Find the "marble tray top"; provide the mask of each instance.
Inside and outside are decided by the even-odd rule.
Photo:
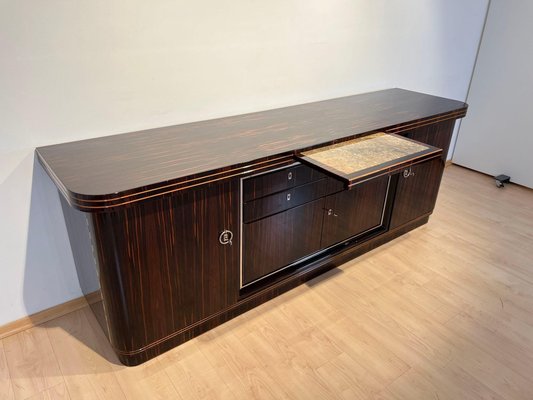
[[[392,135],[382,132],[370,135],[301,153],[303,156],[327,166],[343,173],[349,175],[386,163],[427,150],[431,147],[394,135]]]

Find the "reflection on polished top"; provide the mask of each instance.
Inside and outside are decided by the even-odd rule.
[[[337,140],[380,130],[397,133],[423,125],[464,117],[467,105],[462,102],[400,89],[389,89],[380,91],[229,117],[140,131],[42,147],[35,150],[40,162],[70,203],[86,210],[91,207],[122,203],[152,196],[155,190],[168,191],[170,185],[179,185],[202,176],[224,177],[245,171],[251,163],[261,162],[281,156],[291,156],[300,151],[322,145],[328,145]]]
[[[309,151],[301,154],[314,161],[325,165],[336,170],[349,175],[386,163],[427,150],[431,147],[394,135],[379,132],[374,134]]]

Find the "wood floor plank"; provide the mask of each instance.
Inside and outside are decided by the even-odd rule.
[[[456,278],[457,284],[472,292],[481,292],[492,293],[494,297],[502,297],[515,304],[515,306],[528,310],[533,306],[533,295],[530,290],[531,284],[518,277],[503,270],[496,265],[489,262],[482,261],[480,257],[474,257],[463,249],[469,247],[465,245],[460,249],[452,251],[448,250],[442,251],[441,246],[427,245],[427,238],[423,238],[419,242],[421,246],[417,246],[418,251],[423,252],[425,248],[441,261],[427,265],[429,270],[433,270],[435,274],[447,277],[450,279]],[[413,244],[409,245],[413,248]]]
[[[165,364],[161,362],[159,358],[155,358],[143,364],[133,367],[116,366],[114,369],[115,375],[119,384],[127,399],[153,399],[162,400],[179,399],[180,397],[170,378],[164,370]]]
[[[62,384],[57,385],[28,398],[27,400],[70,400],[71,398],[69,394],[65,384],[61,383]]]
[[[334,341],[340,344],[346,353],[355,360],[361,363],[386,385],[393,381],[409,369],[409,365],[381,343],[372,335],[365,330],[362,326],[355,323],[347,317],[325,328],[328,334],[332,336]]]
[[[427,331],[434,337],[430,341],[433,345],[441,343],[438,347],[441,351],[448,347],[448,357],[443,359],[445,363],[440,367],[444,368],[452,366],[459,368],[483,385],[502,396],[510,395],[511,399],[524,397],[533,390],[532,382],[524,378],[493,357],[481,350],[475,340],[468,341],[443,325],[428,320],[428,316],[419,315],[419,321],[426,317],[424,325],[431,329]],[[393,315],[402,316],[401,320],[406,326],[410,326],[409,319],[404,319],[408,314],[416,315],[416,309],[411,307],[408,311],[405,303],[400,303],[405,312],[400,314],[396,313]],[[424,368],[429,365],[433,368],[439,365],[437,358],[428,353],[428,363],[416,363],[417,368]],[[413,325],[412,330],[417,331],[417,325]],[[499,345],[496,337],[494,345]],[[395,304],[398,299],[391,299]],[[387,309],[393,309],[391,304]],[[405,358],[409,357],[408,352]]]
[[[338,356],[342,354],[342,349],[330,335],[326,334],[320,326],[315,326],[302,331],[290,339],[290,346],[295,350],[297,354],[305,355],[308,365],[312,368],[316,370],[326,363],[334,359]]]
[[[497,360],[486,352],[480,349],[477,345],[473,345],[467,341],[463,341],[462,338],[455,337],[454,341],[458,350],[455,354],[451,364],[461,368],[489,388],[503,397],[509,399],[524,400],[531,399],[533,392],[533,376],[528,379],[517,373],[503,363]]]
[[[317,374],[338,394],[338,398],[354,400],[370,400],[376,398],[379,392],[382,390],[383,386],[371,373],[355,360],[345,353],[340,354],[317,369]]]
[[[73,399],[106,399],[115,400],[126,399],[115,375],[114,368],[119,363],[102,331],[96,329],[94,324],[89,323],[90,312],[86,308],[49,322],[44,325],[50,338],[54,352],[57,357],[68,391]]]
[[[261,361],[255,358],[246,346],[235,336],[230,332],[221,336],[218,336],[216,329],[201,336],[198,341],[201,352],[209,362],[210,366],[215,369],[218,375],[235,395],[235,398],[263,398],[267,399],[286,398],[287,396],[276,382],[267,373]]]
[[[25,399],[64,382],[62,374],[45,329],[41,327],[35,327],[3,339],[4,350],[11,379],[15,399]]]
[[[533,371],[533,353],[527,351],[518,344],[501,334],[493,331],[479,324],[476,320],[466,313],[461,313],[446,324],[449,329],[467,339],[504,364],[515,371],[515,373],[520,374],[527,378],[531,376],[530,371]]]
[[[436,368],[428,363],[423,369],[419,366],[415,367],[438,391],[438,393],[444,393],[446,398],[454,399],[475,400],[503,400],[506,399],[490,389],[488,386],[474,378],[460,367],[452,364],[442,368]]]
[[[295,331],[295,325],[301,330],[305,330],[317,326],[323,326],[335,322],[343,317],[342,313],[330,303],[328,299],[316,295],[314,290],[306,290],[303,294],[293,301],[287,304],[280,302],[278,309],[282,315],[286,317],[289,325],[293,332]]]
[[[13,388],[8,367],[7,362],[5,355],[3,341],[4,340],[0,340],[0,400],[14,400],[14,395]]]
[[[399,399],[422,400],[428,399],[449,400],[456,400],[452,397],[449,397],[448,393],[443,393],[441,389],[435,386],[427,376],[423,373],[421,373],[415,369],[412,368],[401,376],[390,385],[389,385],[385,391],[380,394],[380,399]]]
[[[179,394],[179,398],[188,400],[231,399],[235,397],[230,389],[219,376],[214,368],[210,366],[206,357],[201,352],[184,358],[174,363],[165,370]]]

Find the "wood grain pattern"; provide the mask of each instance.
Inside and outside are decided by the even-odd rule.
[[[390,227],[393,228],[400,226],[424,214],[431,213],[434,207],[438,193],[441,179],[444,168],[444,163],[440,157],[435,159],[414,165],[402,173],[398,174],[398,180],[392,213]]]
[[[14,400],[14,394],[12,385],[12,381],[7,363],[6,357],[5,355],[3,342],[0,338],[0,399],[5,400]]]
[[[47,389],[63,383],[63,379],[60,370],[45,329],[39,327],[35,327],[9,337],[3,339],[3,343],[5,356],[10,373],[11,382],[13,383],[12,388],[15,399],[27,398]]]
[[[235,303],[238,296],[238,240],[238,181],[230,180],[200,189],[181,192],[173,196],[141,203],[135,207],[124,208],[119,212],[91,214],[93,218],[96,246],[98,250],[102,297],[109,327],[110,340],[118,354],[128,354],[142,351],[146,347]],[[225,228],[233,231],[235,244],[224,246],[218,242],[219,235]]]
[[[443,161],[446,161],[449,148],[456,120],[449,120],[416,128],[408,129],[400,133],[408,138],[424,143],[426,143],[443,150],[442,155]]]
[[[294,152],[278,153],[280,146],[307,145],[306,140],[324,140],[319,128],[330,135],[329,124],[340,127],[331,143],[361,134],[353,131],[353,118],[363,109],[370,113],[374,126],[378,124],[377,112],[394,99],[406,101],[403,105],[394,104],[390,112],[396,112],[408,104],[414,107],[416,112],[459,104],[451,101],[404,91],[393,90],[262,113],[222,121],[210,121],[189,127],[198,134],[189,142],[192,159],[175,160],[176,180],[166,180],[153,185],[114,193],[111,197],[87,196],[75,204],[65,187],[57,185],[66,197],[64,212],[74,253],[86,262],[76,263],[81,282],[98,272],[103,301],[91,304],[120,361],[129,366],[142,363],[338,265],[427,222],[435,197],[430,198],[431,208],[419,208],[388,232],[388,213],[380,229],[335,245],[305,261],[273,275],[268,274],[321,249],[322,227],[325,210],[324,196],[342,189],[338,181],[305,165],[294,166]],[[259,152],[268,147],[263,157],[246,164],[230,165],[208,171],[182,169],[187,162],[197,163],[195,148],[209,148],[210,141],[199,143],[195,139],[215,140],[219,125],[233,129],[247,127],[245,137],[253,136]],[[152,173],[156,160],[162,161],[162,169],[156,172],[161,179],[167,171],[165,159],[154,156],[163,142],[179,156],[181,147],[173,148],[166,140],[179,137],[180,127],[150,132],[156,139],[160,133],[167,139],[162,142],[154,141],[154,148],[147,145],[148,133],[124,135],[49,148],[52,154],[59,155],[64,150],[74,151],[77,145],[89,153],[107,144],[103,157],[116,162],[123,159],[110,146],[131,138],[131,154],[117,164],[119,174],[132,161],[135,170],[139,161],[146,162],[147,173]],[[379,188],[362,195],[363,203],[349,202],[352,213],[344,225],[329,229],[329,240],[334,244],[373,226],[381,214],[386,189],[384,177],[361,185]],[[411,120],[404,122],[412,129],[426,129],[425,141],[448,142],[451,126],[444,118],[467,110],[461,102],[463,108],[430,115],[420,119],[420,124],[443,119],[444,128],[422,128]],[[298,126],[304,116],[311,119],[303,124],[310,130],[305,135],[292,137],[287,143],[280,141],[269,147],[276,135],[262,124],[270,118],[283,118],[291,129]],[[242,277],[240,277],[240,178],[266,171],[270,172],[244,180],[245,215]],[[278,207],[280,190],[288,190],[298,204],[295,208]],[[233,231],[233,244],[219,243],[219,234],[226,229]],[[107,177],[95,180],[88,174],[87,185],[107,185],[114,172]],[[404,193],[414,193],[427,183],[423,179]],[[66,206],[66,200],[78,208],[101,212],[83,213]],[[199,126],[213,128],[208,137],[195,130]],[[400,120],[387,114],[382,116],[381,124]],[[323,111],[321,127],[312,117],[319,110]],[[130,183],[147,178],[141,175],[124,179]],[[262,134],[249,131],[254,123]],[[308,121],[315,121],[317,126],[308,126]],[[393,202],[389,195],[387,210]],[[56,169],[48,171],[55,178]],[[260,283],[253,281],[267,275]],[[238,281],[249,285],[241,288]],[[160,385],[169,385],[164,378]]]
[[[73,313],[67,318],[47,323],[43,326],[48,334],[53,352],[62,373],[68,392],[73,399],[90,398],[108,400],[124,400],[125,396],[114,371],[118,362],[105,337],[89,308],[86,308]]]
[[[323,231],[321,243],[321,247],[325,248],[373,228],[381,227],[382,223],[382,217],[384,214],[385,202],[387,196],[389,177],[383,176],[358,185],[351,190],[341,192],[331,195],[326,198]]]
[[[71,398],[68,392],[66,385],[63,383],[57,385],[43,391],[35,395],[28,398],[28,400],[70,400]]]
[[[300,163],[288,167],[256,175],[243,180],[243,201],[246,203],[272,194],[278,192],[286,190],[325,178],[325,175],[314,168]]]
[[[401,227],[379,235],[375,235],[353,245],[348,248],[338,248],[324,256],[308,263],[304,266],[284,276],[278,277],[266,285],[261,285],[261,289],[248,292],[235,304],[189,326],[148,345],[138,351],[124,352],[114,349],[122,363],[126,365],[137,365],[161,354],[227,321],[232,319],[249,310],[334,268],[355,257],[371,250],[426,223],[430,216],[426,215]]]
[[[382,91],[232,117],[180,125],[38,148],[36,152],[40,161],[63,194],[71,204],[82,209],[89,210],[139,200],[161,191],[179,190],[181,185],[194,179],[215,175],[217,180],[237,171],[243,172],[252,164],[266,161],[275,157],[286,156],[321,145],[330,144],[341,138],[355,137],[360,134],[386,128],[397,133],[404,125],[412,128],[432,122],[460,118],[466,114],[466,103],[399,89],[390,89]]]
[[[426,222],[427,216],[403,227],[361,243],[354,247],[340,249],[272,282],[261,290],[248,292],[244,297],[239,298],[237,246],[223,246],[218,243],[217,220],[223,227],[232,227],[237,224],[237,215],[230,212],[219,214],[220,210],[230,206],[238,198],[231,181],[193,193],[185,192],[175,198],[161,199],[169,204],[154,201],[139,207],[127,208],[120,213],[91,214],[94,222],[98,250],[103,302],[107,316],[104,331],[109,327],[109,338],[121,362],[127,365],[135,365],[154,357],[320,274],[359,254],[363,253]],[[84,328],[76,328],[73,334],[80,336]],[[202,253],[195,246],[202,246]],[[322,216],[323,206],[318,211]]]
[[[255,280],[290,264],[321,249],[321,236],[324,211],[324,198],[322,198],[291,209],[244,225],[243,230],[243,285],[250,283]]]
[[[246,223],[275,214],[317,199],[323,197],[327,194],[327,190],[329,186],[327,180],[330,178],[323,178],[323,179],[287,190],[283,191],[243,204],[243,222]]]
[[[61,376],[72,399],[188,399],[217,398],[236,400],[258,398],[311,399],[318,397],[335,399],[442,400],[471,399],[530,400],[533,392],[533,379],[530,372],[533,368],[533,268],[530,249],[533,242],[533,191],[511,184],[502,189],[496,188],[491,177],[451,165],[445,171],[437,205],[429,223],[359,258],[352,260],[325,274],[235,318],[137,367],[121,367],[88,308],[70,313],[43,325],[61,369],[47,371],[48,377]],[[0,389],[12,387],[11,377],[24,378],[1,361],[3,343],[0,339]],[[392,355],[382,364],[362,362],[369,356],[354,358],[368,336],[367,354]],[[30,365],[38,364],[46,342],[38,341],[33,353],[20,356]],[[55,389],[60,394],[63,386],[58,383],[32,396],[43,398]],[[15,399],[9,390],[0,390],[0,400]],[[391,382],[392,377],[403,371],[402,362],[410,367]]]

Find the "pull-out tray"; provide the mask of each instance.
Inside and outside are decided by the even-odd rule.
[[[416,163],[442,155],[441,149],[394,134],[380,132],[374,134],[303,152],[298,155],[299,159],[324,171],[335,176],[346,183],[346,187],[350,188],[359,183],[375,177],[390,174]]]

